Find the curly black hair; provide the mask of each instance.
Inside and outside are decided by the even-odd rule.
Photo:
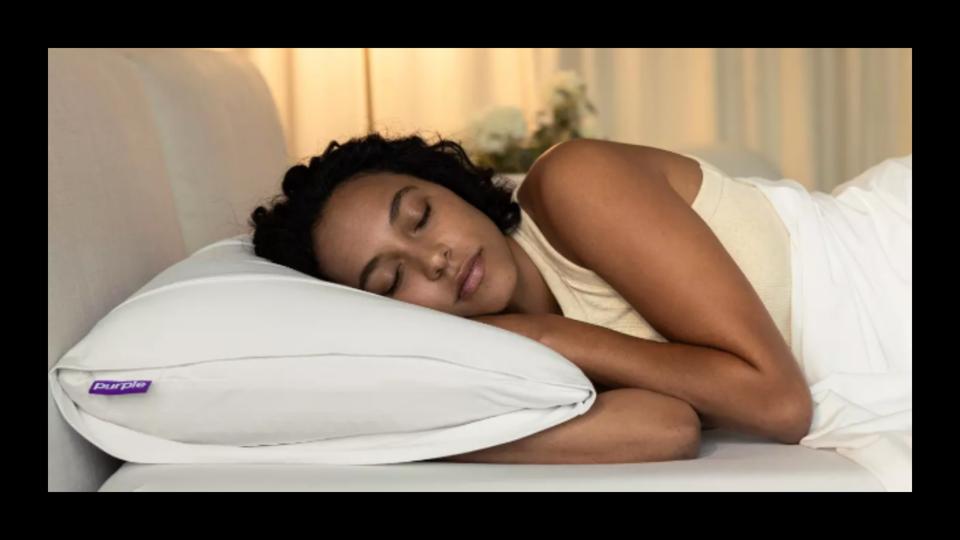
[[[479,167],[473,164],[460,144],[438,137],[437,143],[429,144],[417,134],[388,140],[378,133],[372,133],[363,137],[351,139],[342,145],[333,140],[323,153],[310,159],[309,166],[297,163],[287,171],[282,182],[282,194],[270,200],[271,209],[259,205],[252,213],[248,224],[254,229],[252,238],[256,255],[323,280],[331,281],[319,266],[313,245],[312,230],[323,214],[324,208],[334,190],[350,180],[370,172],[390,172],[409,175],[444,186],[486,214],[505,235],[513,232],[519,224],[521,217],[519,205],[511,200],[512,189],[503,181],[495,182],[493,169]]]

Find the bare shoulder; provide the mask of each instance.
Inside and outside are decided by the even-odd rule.
[[[537,184],[545,177],[555,176],[559,170],[568,171],[572,169],[595,170],[596,160],[602,160],[614,155],[630,162],[636,167],[638,180],[661,179],[689,206],[693,204],[702,184],[702,172],[698,162],[684,155],[655,147],[591,139],[577,139],[555,145],[537,159],[518,193],[518,199],[525,198],[532,207],[535,203]],[[591,183],[588,177],[582,177],[582,186],[585,192],[590,189]]]
[[[577,139],[555,145],[539,157],[531,168],[517,193],[518,202],[525,212],[532,218],[551,245],[566,258],[580,266],[586,265],[579,259],[557,224],[546,218],[548,210],[544,207],[548,198],[542,196],[545,184],[555,182],[562,178],[564,182],[576,179],[578,196],[588,198],[594,184],[589,180],[596,170],[597,160],[602,160],[612,152],[634,163],[637,171],[636,181],[661,181],[682,199],[688,206],[692,205],[702,185],[702,172],[698,162],[683,155],[652,147],[589,139]],[[581,175],[569,173],[580,169]]]

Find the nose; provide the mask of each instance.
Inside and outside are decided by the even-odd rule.
[[[433,279],[438,279],[442,278],[445,270],[450,264],[449,254],[451,250],[447,247],[442,246],[438,249],[434,249],[430,255],[427,268],[428,268],[428,274]]]

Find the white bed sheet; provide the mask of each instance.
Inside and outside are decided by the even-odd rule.
[[[834,450],[874,472],[888,491],[912,491],[912,155],[885,160],[835,188],[830,196],[820,191],[809,192],[795,180],[772,181],[760,178],[743,178],[763,191],[782,217],[791,237],[794,284],[792,303],[792,348],[805,373],[814,405],[810,433],[799,442],[803,447]]]
[[[400,464],[360,466],[279,464],[177,465],[125,463],[101,488],[105,492],[130,491],[884,491],[884,485],[865,468],[833,451],[778,444],[720,430],[704,432],[700,457],[693,460],[651,463],[587,465],[514,465],[471,463],[419,462]]]

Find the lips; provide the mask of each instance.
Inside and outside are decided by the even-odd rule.
[[[457,300],[459,300],[464,283],[474,265],[482,250],[482,247],[478,252],[468,259],[461,267],[456,279],[457,286],[456,291]]]

